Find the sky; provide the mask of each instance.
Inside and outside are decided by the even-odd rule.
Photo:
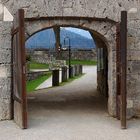
[[[81,35],[90,39],[92,39],[92,37],[89,32],[89,31],[84,30],[76,28],[70,27],[66,27],[65,29],[70,31]],[[64,28],[64,27],[63,26],[63,28]]]
[[[73,47],[77,47],[76,46],[78,47],[82,45],[83,49],[84,47],[86,48],[90,48],[95,47],[95,45],[94,41],[91,36],[89,32],[81,29],[69,27],[61,27],[61,44],[65,43],[64,42],[64,38],[67,36],[69,36],[71,39],[71,45],[72,43]],[[50,29],[49,29],[39,32],[36,34],[35,34],[30,38],[29,39],[26,43],[26,47],[34,46],[47,47],[54,46],[55,42],[55,38],[54,33],[52,28]]]

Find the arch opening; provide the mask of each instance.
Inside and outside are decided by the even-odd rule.
[[[64,29],[65,30],[70,31],[66,29],[83,30],[85,34],[87,32],[90,38],[95,46],[95,48],[79,48],[77,48],[84,52],[90,49],[90,52],[93,49],[96,54],[95,58],[93,59],[97,62],[93,69],[89,70],[90,71],[89,73],[94,70],[95,76],[93,73],[94,76],[91,82],[89,87],[93,87],[91,85],[92,81],[94,84],[94,88],[91,88],[92,92],[96,92],[96,94],[99,93],[98,95],[102,96],[101,97],[99,104],[104,104],[106,109],[108,103],[109,95],[108,82],[109,84],[108,77],[108,68],[109,70],[108,55],[109,47],[107,46],[107,42],[104,37],[95,31],[91,30],[88,29],[84,30],[80,28],[75,28],[75,26],[53,26],[53,29],[52,27],[46,28],[44,28],[34,33],[27,38],[26,42],[29,42],[31,38],[34,38],[37,34],[41,33],[45,33],[47,30],[52,35],[46,34],[46,37],[50,43],[52,41],[51,47],[47,47],[47,49],[40,47],[39,49],[38,47],[34,50],[37,51],[34,53],[41,53],[42,58],[44,54],[41,52],[49,53],[46,55],[50,56],[54,56],[56,58],[55,59],[68,61],[68,54],[67,50],[65,50],[64,46],[65,38],[66,37],[70,36],[67,32],[66,34],[62,33]],[[59,101],[59,98],[62,98],[64,100],[70,100],[73,102],[72,98],[78,99],[78,98],[83,100],[85,99],[85,103],[89,101],[85,98],[91,98],[92,101],[92,99],[91,94],[90,94],[87,86],[86,90],[82,90],[86,93],[84,94],[89,93],[86,96],[82,94],[80,95],[76,95],[72,89],[71,96],[71,97],[66,95],[66,99],[63,91],[68,90],[62,87],[59,88],[62,90],[62,97],[60,92],[59,91],[59,95],[54,93],[53,92],[54,96],[48,95],[48,98],[54,102],[53,100],[55,100],[63,104],[64,105],[61,101]],[[40,89],[40,91],[35,91],[35,94],[29,95],[29,98],[36,96],[35,98],[37,98],[44,102],[46,98],[43,98],[43,96],[47,98],[47,93],[51,92],[49,88],[47,92],[47,90],[43,89],[41,94]],[[29,99],[29,104],[34,104],[34,101],[30,101]],[[91,57],[90,58],[85,62],[90,61]],[[33,42],[37,41],[36,37]],[[82,89],[82,85],[78,87]],[[58,53],[60,53],[59,57],[58,58]],[[75,87],[74,87],[70,89],[76,88],[76,85]],[[40,92],[40,95],[36,93]],[[78,100],[77,103],[73,103],[75,104],[79,103],[78,102]],[[78,36],[78,33],[75,35]],[[76,53],[78,54],[78,50]],[[46,92],[46,96],[45,94],[44,92]],[[48,100],[46,103],[48,104]],[[60,37],[63,36],[65,36],[64,37]],[[36,42],[37,47],[38,46],[37,44]],[[29,45],[28,48],[30,48]],[[59,36],[57,35],[60,34]]]

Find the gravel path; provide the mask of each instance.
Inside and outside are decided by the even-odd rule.
[[[69,84],[62,87],[52,88],[45,90],[41,90],[32,94],[31,93],[29,97],[29,128],[26,130],[22,130],[17,127],[13,121],[8,121],[0,122],[0,140],[140,140],[140,119],[135,120],[135,119],[128,121],[128,130],[121,130],[119,121],[114,118],[110,117],[107,112],[107,108],[106,105],[107,103],[105,99],[101,98],[98,94],[96,90],[96,67],[85,67],[84,71],[88,73],[81,78],[76,80]]]

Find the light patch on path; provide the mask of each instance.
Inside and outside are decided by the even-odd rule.
[[[52,87],[52,76],[50,76],[50,77],[36,88],[36,90],[38,90],[46,88]]]
[[[36,90],[38,90],[52,87],[52,76],[50,77],[36,88]],[[59,83],[63,82],[62,81],[62,77],[61,79],[62,75],[62,71],[60,71],[59,74]]]
[[[29,100],[28,110],[29,114],[29,125],[27,130],[23,130],[19,129],[13,121],[6,121],[0,122],[0,140],[140,140],[140,119],[135,120],[135,119],[128,121],[128,130],[120,130],[120,122],[114,118],[110,117],[107,112],[106,104],[106,100],[99,96],[96,90],[96,67],[87,67],[83,70],[87,70],[90,72],[79,79],[78,79],[62,87],[58,87],[45,90],[41,90],[28,96],[35,98]]]
[[[30,69],[31,72],[48,72],[50,70],[48,69]]]

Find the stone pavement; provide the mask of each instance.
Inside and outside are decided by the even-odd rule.
[[[96,67],[84,67],[84,72],[89,72],[82,77],[68,84],[61,87],[51,88],[43,90],[36,91],[36,92],[29,95],[28,100],[29,124],[27,130],[22,130],[12,121],[8,121],[0,122],[0,140],[140,140],[140,119],[133,119],[128,121],[128,130],[120,130],[120,122],[114,118],[110,117],[107,112],[107,102],[105,98],[100,97],[96,90]]]

